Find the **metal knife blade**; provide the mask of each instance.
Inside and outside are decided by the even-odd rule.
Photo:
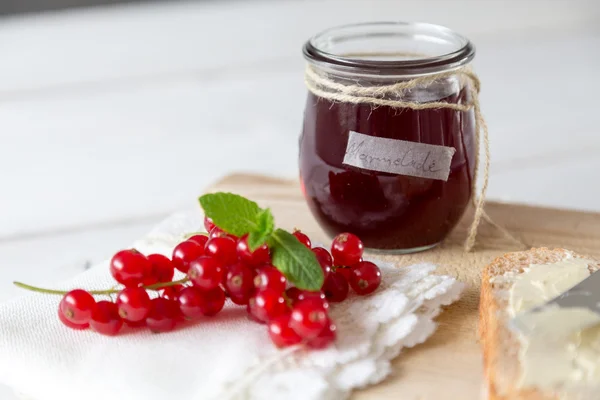
[[[513,329],[525,333],[530,332],[533,328],[530,322],[530,318],[531,314],[540,312],[552,306],[557,306],[563,308],[587,308],[600,316],[600,271],[596,271],[588,277],[571,288],[542,305],[533,308],[512,318],[508,325]],[[595,323],[590,321],[588,325],[580,326],[581,329],[591,326]]]

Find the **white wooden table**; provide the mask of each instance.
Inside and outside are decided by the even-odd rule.
[[[600,211],[600,186],[597,182],[600,165],[600,117],[598,98],[600,91],[600,5],[599,1],[432,1],[328,1],[230,1],[141,5],[100,8],[0,20],[0,301],[17,294],[9,282],[16,279],[37,283],[49,283],[67,278],[131,242],[167,214],[179,208],[192,206],[204,187],[225,173],[238,170],[296,177],[297,143],[304,101],[302,44],[309,36],[326,27],[349,22],[398,19],[428,21],[446,25],[468,35],[478,47],[475,67],[483,82],[482,105],[491,130],[493,160],[489,195],[491,199]],[[6,392],[0,387],[0,399],[13,400]]]

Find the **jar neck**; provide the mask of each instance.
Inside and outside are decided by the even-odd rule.
[[[475,48],[468,39],[446,28],[436,25],[417,23],[368,23],[343,26],[327,30],[311,38],[304,46],[303,53],[309,64],[323,72],[341,79],[361,79],[392,82],[412,79],[418,77],[438,74],[459,69],[470,63],[475,54]]]

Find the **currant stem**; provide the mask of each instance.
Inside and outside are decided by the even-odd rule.
[[[65,295],[70,291],[47,289],[34,286],[26,284],[21,282],[16,281],[12,283],[18,287],[27,290],[40,293],[56,295]],[[175,281],[154,284],[152,285],[142,287],[147,290],[159,290],[165,287],[169,286],[173,286],[183,284],[189,281],[188,277]],[[119,293],[122,289],[111,288],[106,290],[92,290],[88,292],[93,295],[107,295]]]
[[[170,286],[174,286],[184,284],[190,281],[189,280],[189,279],[190,278],[186,277],[179,280],[161,283],[157,283],[152,285],[146,286],[144,286],[145,289],[150,290],[159,290],[165,287]]]

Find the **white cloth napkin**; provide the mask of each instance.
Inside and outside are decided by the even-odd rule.
[[[448,276],[433,275],[434,264],[422,264],[396,269],[392,265],[379,263],[383,274],[382,284],[378,291],[367,297],[351,296],[346,302],[331,305],[331,315],[338,327],[338,340],[334,346],[318,352],[295,348],[279,350],[271,344],[265,326],[247,320],[244,308],[228,303],[219,315],[183,326],[171,333],[153,334],[146,330],[131,331],[116,337],[106,337],[90,331],[74,331],[66,328],[58,321],[57,308],[60,297],[35,294],[29,294],[0,305],[0,381],[28,398],[36,400],[124,400],[277,399],[345,399],[353,389],[380,382],[390,373],[390,360],[399,354],[400,350],[423,342],[434,332],[436,325],[432,319],[440,312],[440,307],[457,300],[463,288],[463,284]],[[198,212],[178,214],[166,220],[145,238],[134,244],[141,252],[169,254],[185,233],[200,230],[203,218]],[[114,283],[108,271],[108,262],[104,262],[63,285],[64,290],[76,287],[95,289],[111,287]]]

